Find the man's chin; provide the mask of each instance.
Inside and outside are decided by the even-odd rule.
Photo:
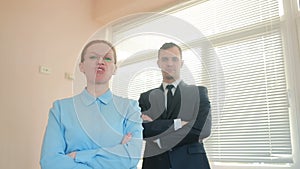
[[[169,75],[165,76],[165,78],[169,80],[174,80],[174,77]]]
[[[174,80],[175,79],[174,76],[166,72],[163,72],[163,78],[169,80]]]

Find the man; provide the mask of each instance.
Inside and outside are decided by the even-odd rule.
[[[180,78],[180,70],[183,65],[182,54],[181,48],[177,45],[173,43],[165,43],[160,49],[158,53],[158,59],[157,63],[162,72],[163,80],[162,85],[158,88],[153,89],[141,94],[139,100],[139,104],[142,110],[142,115],[144,131],[143,132],[146,144],[143,161],[142,169],[209,169],[210,167],[203,145],[202,140],[210,135],[211,124],[210,111],[210,103],[207,94],[207,90],[205,87],[185,84]]]

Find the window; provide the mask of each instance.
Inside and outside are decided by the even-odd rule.
[[[118,73],[113,80],[112,90],[117,94],[134,99],[138,99],[140,93],[159,86],[161,82],[160,71],[156,66],[157,50],[164,42],[172,41],[182,46],[185,65],[182,71],[182,79],[188,83],[207,86],[212,106],[213,120],[213,129],[211,137],[207,139],[205,143],[208,156],[211,162],[250,164],[274,164],[283,165],[293,163],[289,117],[289,106],[287,94],[287,88],[284,53],[284,45],[282,36],[280,15],[281,11],[278,0],[252,0],[248,1],[232,0],[211,0],[189,2],[167,11],[169,15],[180,19],[179,23],[184,21],[193,27],[185,29],[178,26],[168,30],[163,30],[174,23],[164,18],[169,16],[151,15],[143,15],[137,19],[120,23],[112,26],[112,40],[117,46],[118,55],[125,56],[118,69]],[[196,27],[203,35],[191,36]],[[158,26],[163,33],[148,31],[148,27],[155,31]],[[187,39],[182,38],[186,33]]]

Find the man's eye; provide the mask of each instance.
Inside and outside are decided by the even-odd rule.
[[[173,56],[172,61],[176,62],[180,60],[176,57],[174,57]]]
[[[107,62],[111,62],[112,60],[112,58],[106,57],[103,59]]]
[[[96,57],[98,56],[90,56],[89,58],[93,60],[98,58]]]
[[[164,62],[168,61],[168,58],[162,58],[163,63]]]

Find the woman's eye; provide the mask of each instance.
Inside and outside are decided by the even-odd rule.
[[[97,56],[90,56],[89,58],[95,60],[93,59],[97,59]]]
[[[111,58],[107,57],[106,57],[103,59],[107,62],[111,62],[113,60]]]

